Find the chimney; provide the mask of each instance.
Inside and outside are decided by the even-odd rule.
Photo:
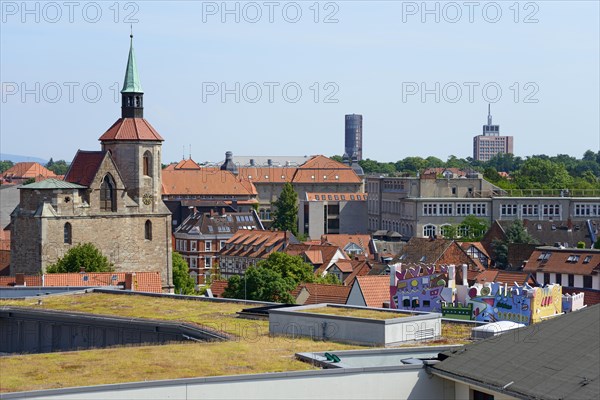
[[[250,166],[254,166],[253,167],[255,166],[255,161],[254,159],[250,159],[249,162],[250,162]]]
[[[133,285],[133,274],[130,272],[126,272],[125,275],[125,290],[134,290],[132,289]]]
[[[462,264],[462,285],[464,286],[468,286],[467,273],[467,264]]]
[[[272,165],[272,159],[268,159],[267,162],[267,164],[270,168]]]
[[[18,286],[25,286],[25,277],[24,273],[17,273],[15,276],[15,285]]]
[[[290,161],[286,161],[285,166],[288,167],[290,166]]]
[[[85,273],[86,272],[85,267],[81,266],[80,269],[80,273]]]

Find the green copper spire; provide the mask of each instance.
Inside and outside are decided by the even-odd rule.
[[[131,34],[130,37],[131,42],[125,77],[123,87],[120,93],[143,93],[143,91],[139,77],[136,65],[133,47],[133,34]]]

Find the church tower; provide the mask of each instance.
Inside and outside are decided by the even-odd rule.
[[[102,150],[110,152],[111,156],[120,172],[127,194],[136,202],[140,212],[152,212],[161,211],[163,206],[161,198],[161,147],[163,139],[143,116],[143,100],[144,94],[137,69],[133,45],[133,35],[130,35],[130,46],[122,93],[121,117],[99,138],[102,145]]]

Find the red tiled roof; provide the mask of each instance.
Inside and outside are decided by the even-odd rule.
[[[371,240],[371,236],[367,234],[323,234],[321,238],[322,243],[329,243],[340,247],[343,251],[351,242],[363,248],[364,250],[364,254],[368,257],[370,253],[369,250],[369,244]]]
[[[362,181],[350,167],[321,155],[317,155],[308,160],[297,169],[293,179],[293,183],[312,183],[316,182],[323,183],[335,183],[339,182],[348,183],[362,183]]]
[[[310,283],[304,283],[299,285],[297,289],[292,293],[297,297],[301,292],[302,288],[305,288],[309,294],[309,298],[302,304],[307,305],[324,303],[339,304],[346,304],[351,288],[347,286]]]
[[[598,274],[600,271],[600,250],[584,249],[563,249],[543,247],[536,249],[531,255],[524,268],[523,271],[535,274],[536,272],[587,275]],[[568,258],[574,255],[580,258],[575,262],[569,262]],[[542,259],[543,253],[550,253],[549,259]],[[588,262],[585,262],[587,258]]]
[[[6,178],[16,179],[23,179],[43,177],[46,178],[56,178],[55,173],[36,162],[19,162],[14,165],[2,173],[2,176]]]
[[[257,183],[272,182],[279,182],[283,183],[292,181],[294,175],[297,169],[293,167],[249,167],[240,167],[238,175],[243,180]]]
[[[333,264],[338,267],[343,273],[351,273],[353,270],[353,268],[351,260],[345,259],[340,259]]]
[[[201,169],[201,166],[195,162],[195,161],[190,158],[191,159],[185,159],[174,165],[173,169],[179,170],[184,169],[191,169],[196,170]]]
[[[162,171],[162,189],[164,195],[208,195],[253,196],[257,195],[256,187],[250,182],[241,182],[232,172],[211,168],[203,168],[198,170],[191,169],[183,170],[171,169]]]
[[[308,250],[304,252],[304,253],[307,259],[314,265],[319,265],[323,264],[323,256],[322,251],[318,250]]]
[[[86,151],[78,150],[77,154],[76,154],[64,179],[66,181],[89,187],[92,183],[106,154],[104,151]]]
[[[527,283],[530,285],[535,285],[536,283],[529,273],[517,271],[510,271],[493,269],[489,269],[480,273],[474,278],[477,283],[488,283],[492,282],[503,283],[511,285],[515,282],[520,285]]]
[[[291,244],[286,248],[285,253],[292,255],[302,255],[306,253],[306,252],[319,251],[321,254],[320,264],[314,263],[312,264],[316,269],[315,274],[320,275],[324,272],[329,265],[339,249],[341,251],[338,246],[328,245],[292,244]]]
[[[70,273],[44,274],[43,276],[33,275],[29,275],[25,276],[26,286],[60,287],[62,286],[79,287],[87,286],[94,287],[125,285],[125,272],[108,272],[106,273]],[[147,292],[162,293],[162,282],[159,272],[135,272],[134,291]],[[14,286],[17,279],[13,276],[9,277],[0,277],[0,286]]]
[[[158,133],[149,123],[148,121],[142,118],[120,118],[98,139],[102,141],[125,140],[129,141],[133,140],[160,141],[164,140]]]
[[[223,297],[223,293],[228,285],[228,281],[224,280],[215,280],[211,283],[210,288],[212,293],[214,297]]]
[[[231,238],[227,240],[226,245],[220,252],[220,256],[229,256],[266,259],[272,253],[279,250],[283,246],[287,245],[290,239],[291,234],[289,232],[279,231],[253,230],[238,230]],[[269,243],[276,244],[268,251]],[[237,250],[236,246],[242,246]],[[244,246],[249,246],[246,250]],[[255,249],[256,245],[260,248]]]
[[[24,278],[26,286],[42,286],[42,276],[38,275],[26,275]],[[16,282],[15,276],[0,276],[0,287],[15,286]]]
[[[369,307],[383,308],[383,303],[390,301],[390,277],[386,275],[378,276],[372,276],[366,275],[357,277],[354,284],[358,284],[366,304]]]
[[[357,276],[363,276],[367,275],[372,268],[368,261],[365,260],[361,261],[352,260],[353,272],[344,280],[343,284],[346,286],[351,286],[355,280]]]

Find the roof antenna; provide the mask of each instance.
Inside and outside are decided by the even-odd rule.
[[[491,105],[492,104],[488,103],[488,125],[492,125],[491,106]]]
[[[182,160],[185,160],[185,145],[183,145]]]
[[[191,161],[191,143],[189,146],[189,158]]]

